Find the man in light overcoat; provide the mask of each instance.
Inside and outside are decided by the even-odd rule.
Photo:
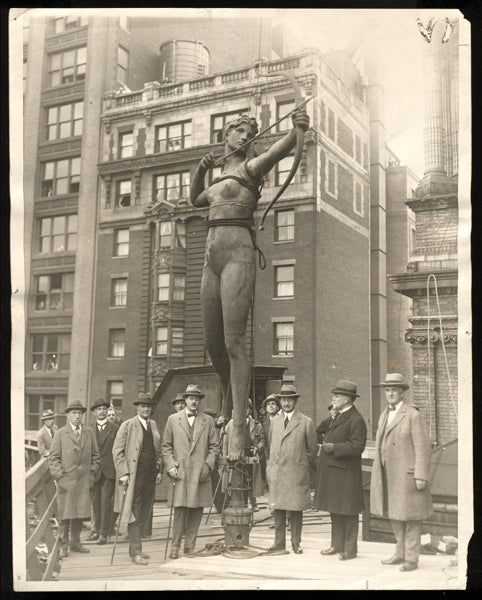
[[[166,471],[173,482],[169,489],[168,505],[174,508],[173,531],[170,559],[178,559],[182,537],[185,536],[184,549],[184,556],[193,556],[196,539],[203,512],[203,507],[209,507],[212,500],[211,473],[214,468],[219,451],[218,439],[213,418],[199,410],[199,404],[204,395],[197,385],[189,384],[183,394],[186,404],[185,409],[168,417],[162,439],[162,454]]]
[[[80,543],[80,536],[84,520],[89,520],[91,516],[91,490],[93,486],[100,459],[94,432],[91,428],[82,423],[82,418],[87,409],[79,402],[72,402],[66,408],[67,424],[56,432],[53,439],[48,459],[50,472],[57,485],[57,517],[60,523],[59,531],[60,549],[59,555],[61,559],[68,556],[69,534],[73,537],[69,547],[72,552],[88,553],[90,551]]]
[[[270,424],[270,455],[267,467],[267,472],[271,487],[270,492],[270,500],[274,509],[275,541],[270,551],[286,550],[286,521],[287,511],[291,512],[291,542],[293,551],[298,554],[303,553],[300,546],[302,528],[303,510],[311,508],[310,481],[310,466],[314,464],[317,444],[314,422],[295,408],[299,395],[293,385],[284,384],[279,395],[282,412]]]
[[[49,456],[50,449],[53,438],[58,428],[55,422],[55,418],[57,415],[52,409],[47,409],[43,411],[41,418],[42,425],[37,434],[37,446],[41,459]]]
[[[155,421],[150,418],[154,403],[149,393],[139,393],[137,400],[133,402],[137,410],[137,415],[123,422],[119,428],[113,446],[112,452],[116,470],[117,482],[114,505],[114,511],[119,514],[119,526],[122,521],[127,522],[127,528],[129,539],[129,556],[134,564],[147,565],[148,554],[142,551],[142,531],[146,529],[145,521],[149,520],[154,499],[156,482],[160,483],[162,466],[160,455],[160,435]],[[124,492],[125,496],[123,509],[121,513]]]
[[[364,509],[361,456],[365,447],[367,435],[367,428],[364,419],[353,404],[358,395],[356,383],[341,379],[332,390],[332,410],[338,413],[334,419],[330,416],[331,423],[325,431],[320,452],[315,498],[315,508],[330,512],[332,525],[330,547],[321,551],[323,555],[337,554],[340,560],[354,559],[357,555],[357,541],[359,525],[359,513]]]
[[[395,555],[382,561],[383,564],[401,564],[400,571],[412,571],[418,568],[423,520],[428,518],[433,512],[431,496],[428,484],[431,456],[430,439],[422,416],[417,407],[406,402],[403,397],[404,393],[409,387],[400,373],[389,373],[380,385],[384,387],[388,406],[380,415],[376,437],[376,452],[371,476],[370,507],[371,513],[378,516],[388,516],[396,541]]]

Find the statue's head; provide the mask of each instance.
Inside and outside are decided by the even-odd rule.
[[[245,114],[226,123],[223,131],[224,135],[224,142],[231,146],[229,138],[231,133],[236,130],[241,126],[248,129],[252,137],[256,136],[258,132],[258,125],[255,119]],[[252,158],[254,155],[254,150],[252,144],[247,144],[242,151],[248,158]],[[233,150],[236,146],[232,146]]]

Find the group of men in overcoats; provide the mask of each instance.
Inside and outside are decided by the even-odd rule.
[[[214,417],[199,409],[203,394],[197,385],[191,384],[173,400],[174,413],[168,417],[162,439],[152,415],[153,401],[149,394],[140,394],[134,404],[138,413],[119,427],[106,419],[108,404],[100,399],[91,407],[96,419],[93,429],[81,422],[86,409],[79,401],[66,407],[67,425],[55,431],[50,413],[44,415],[49,430],[43,433],[51,473],[57,483],[59,531],[61,557],[67,556],[69,550],[76,552],[88,552],[79,539],[83,521],[93,518],[94,526],[89,538],[104,544],[111,533],[115,519],[127,523],[130,559],[136,564],[146,565],[149,557],[142,549],[142,534],[152,513],[156,481],[160,482],[163,470],[169,477],[168,506],[173,508],[173,529],[170,558],[177,559],[184,539],[184,556],[193,556],[204,507],[210,506],[214,497],[211,479],[220,452],[219,435]],[[362,457],[367,437],[367,427],[354,402],[358,396],[356,383],[341,379],[331,391],[330,415],[315,428],[313,420],[296,409],[299,395],[293,385],[284,383],[279,394],[269,395],[262,404],[268,418],[257,429],[267,461],[266,471],[270,505],[273,511],[275,536],[270,552],[286,552],[286,518],[290,518],[292,552],[301,554],[303,511],[312,508],[310,473],[316,467],[314,508],[331,513],[331,546],[320,551],[323,556],[337,554],[340,560],[351,560],[357,557],[359,513],[365,509],[362,485]],[[379,417],[370,493],[370,511],[375,515],[388,517],[396,540],[395,555],[382,560],[382,564],[400,564],[401,571],[411,571],[418,567],[422,523],[433,511],[428,483],[430,462],[430,441],[423,419],[417,408],[404,400],[404,393],[409,387],[400,373],[389,373],[382,384],[388,405]],[[247,414],[251,445],[254,430]],[[230,444],[228,434],[223,445]]]

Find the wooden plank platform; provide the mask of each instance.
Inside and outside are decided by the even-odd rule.
[[[393,554],[393,544],[362,541],[360,536],[358,558],[348,563],[339,561],[337,556],[321,556],[319,550],[330,545],[331,522],[328,513],[309,511],[304,512],[302,542],[303,554],[262,555],[251,558],[233,558],[223,555],[189,558],[181,556],[178,560],[164,560],[165,546],[169,516],[169,510],[164,502],[156,502],[154,509],[153,534],[151,539],[143,541],[143,551],[150,554],[149,564],[145,566],[131,564],[128,554],[128,543],[125,539],[126,527],[122,525],[113,565],[110,565],[113,544],[100,546],[94,542],[83,542],[90,550],[89,554],[71,554],[63,561],[59,580],[52,589],[104,590],[149,589],[391,589],[461,589],[456,566],[451,564],[457,556],[421,556],[419,570],[408,574],[401,573],[396,566],[388,567],[380,564],[380,559]],[[250,534],[250,541],[253,551],[261,553],[274,542],[273,520],[264,501],[255,515],[255,524]],[[196,550],[203,550],[206,544],[225,540],[219,513],[212,513],[206,525],[206,510],[199,532]],[[88,531],[84,530],[81,537],[85,539]]]

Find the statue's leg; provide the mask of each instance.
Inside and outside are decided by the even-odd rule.
[[[233,427],[228,453],[230,460],[237,460],[242,456],[244,443],[243,435],[250,380],[250,366],[247,354],[246,343],[246,326],[250,308],[255,277],[255,267],[254,260],[250,262],[232,262],[226,265],[221,277],[221,295],[223,310],[225,344],[230,362],[230,372],[233,401]]]
[[[206,348],[212,363],[220,385],[222,394],[222,400],[221,415],[228,419],[231,417],[232,407],[232,396],[230,388],[230,363],[224,339],[223,311],[222,308],[220,290],[220,279],[211,270],[208,265],[204,267],[201,288],[201,309],[203,326]]]

